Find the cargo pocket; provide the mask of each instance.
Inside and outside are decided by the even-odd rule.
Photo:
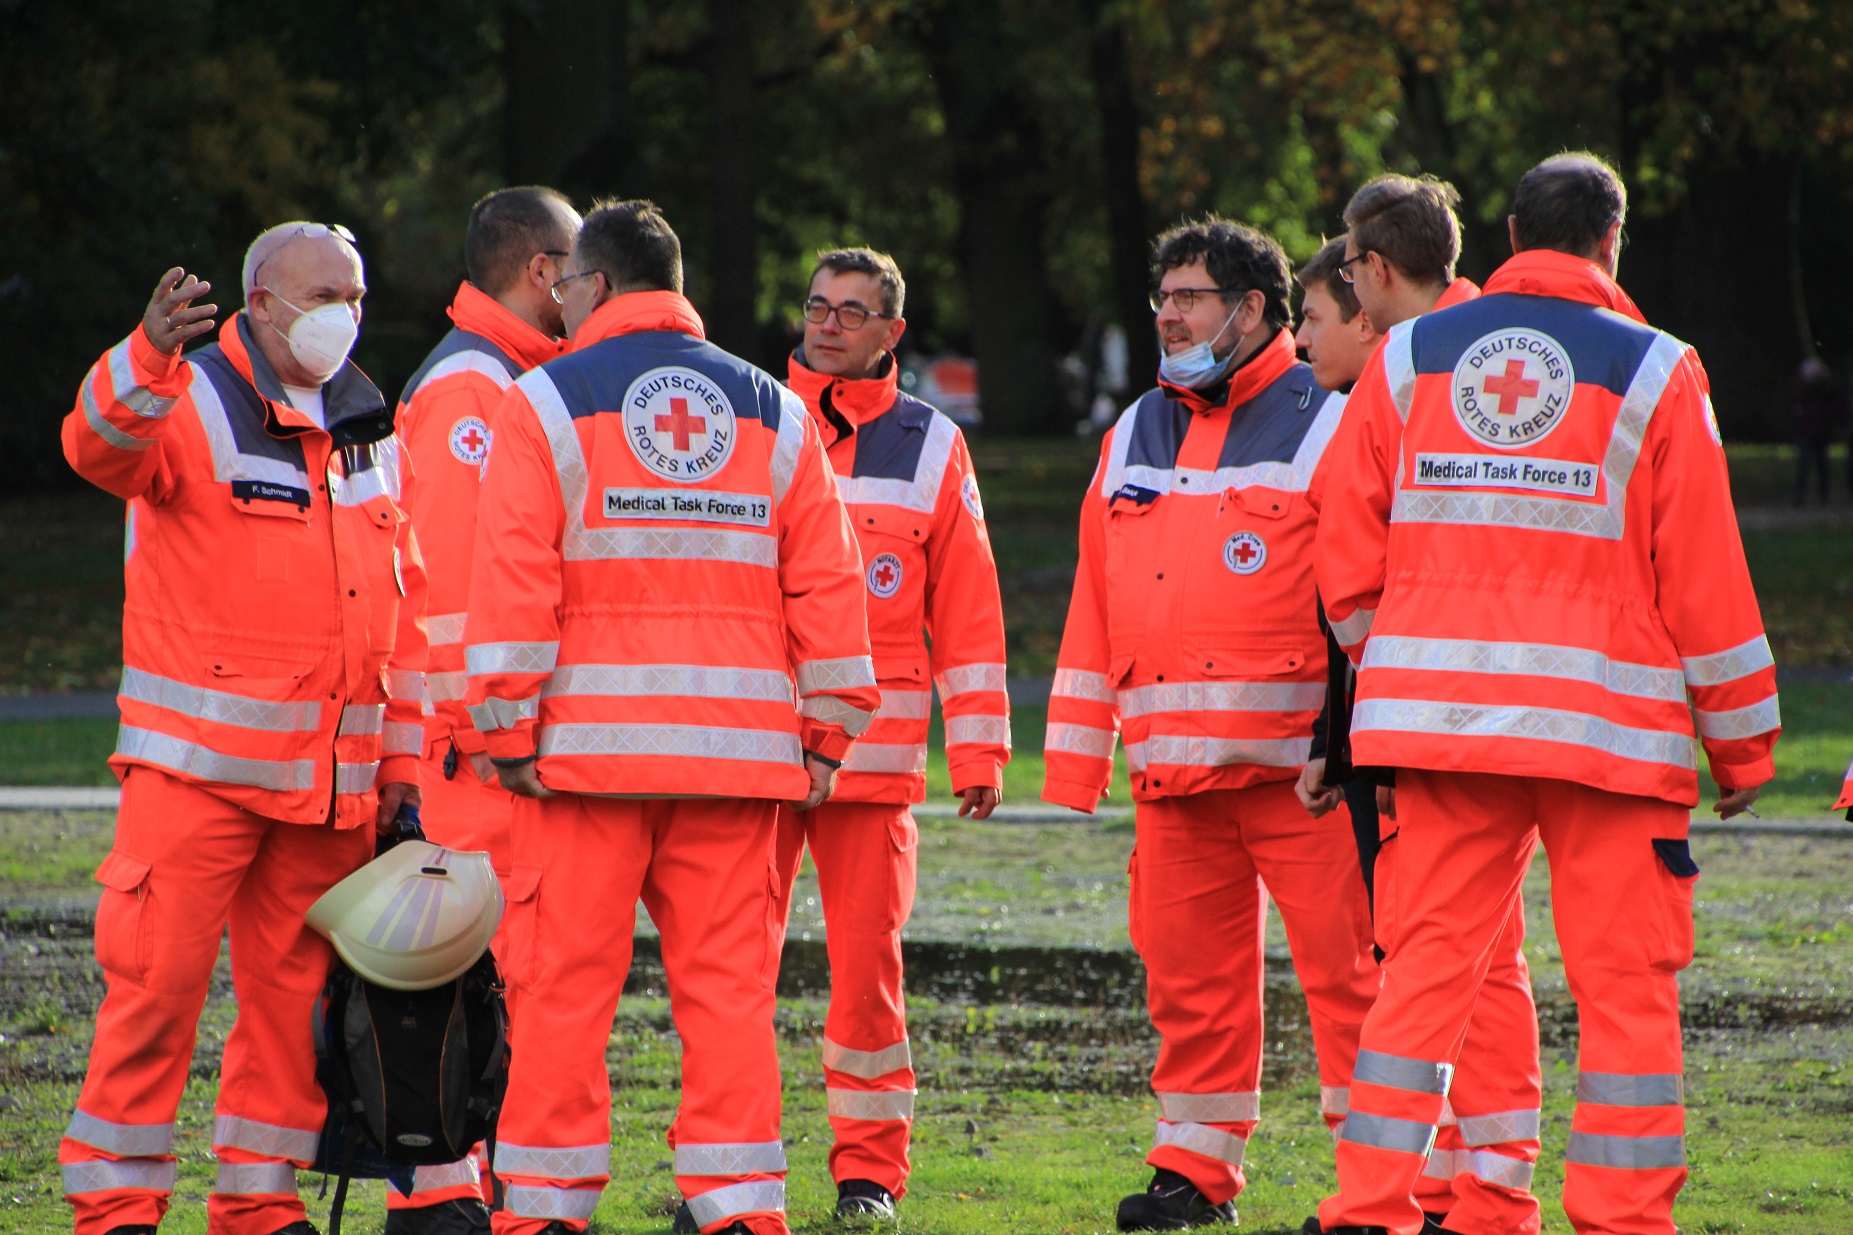
[[[149,942],[143,918],[150,864],[121,850],[113,850],[104,858],[94,876],[104,886],[96,916],[94,942],[97,959],[107,973],[141,985],[146,983],[148,974]]]
[[[541,867],[515,864],[511,869],[506,882],[507,906],[502,927],[501,955],[497,957],[504,979],[510,986],[525,988],[531,983]]]
[[[905,809],[888,821],[893,877],[890,881],[891,897],[888,909],[888,930],[898,931],[909,919],[915,901],[917,882],[918,826],[910,810]]]
[[[1695,940],[1693,891],[1700,870],[1690,853],[1689,839],[1684,838],[1654,838],[1651,843],[1659,862],[1655,875],[1662,894],[1661,933],[1662,945],[1650,959],[1650,964],[1656,969],[1675,973],[1687,967],[1693,959]]]

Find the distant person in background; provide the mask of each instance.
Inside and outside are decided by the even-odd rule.
[[[1831,501],[1829,450],[1832,443],[1839,438],[1853,408],[1853,399],[1819,358],[1810,356],[1803,360],[1789,391],[1787,400],[1797,452],[1796,480],[1793,500],[1796,507],[1806,504],[1810,475],[1818,475],[1822,504]],[[1853,452],[1849,454],[1849,486],[1853,488]]]

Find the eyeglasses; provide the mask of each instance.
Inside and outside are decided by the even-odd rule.
[[[1354,272],[1349,268],[1355,263],[1363,260],[1368,256],[1370,251],[1361,251],[1355,256],[1340,262],[1336,268],[1341,280],[1347,284],[1353,284],[1355,280]]]
[[[801,304],[804,319],[814,324],[822,324],[835,312],[840,329],[851,331],[860,329],[870,317],[883,318],[893,318],[892,314],[871,310],[855,301],[848,301],[836,306],[821,297],[811,297]]]
[[[1148,298],[1154,313],[1161,312],[1167,300],[1172,301],[1180,312],[1189,313],[1194,306],[1198,297],[1223,296],[1227,294],[1222,288],[1188,288],[1166,289],[1161,288],[1153,291]]]
[[[315,223],[300,223],[293,232],[266,242],[266,254],[249,275],[255,289],[256,277],[274,256],[290,241],[296,238],[318,239],[331,235],[336,236],[357,250],[358,242],[354,233],[344,225]]]
[[[556,304],[565,305],[560,289],[564,284],[593,275],[604,275],[603,271],[594,268],[583,271],[577,274],[565,276],[552,282],[550,286],[550,294]],[[606,282],[610,283],[610,277],[606,275]]]

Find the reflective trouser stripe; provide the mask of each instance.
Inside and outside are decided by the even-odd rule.
[[[1200,1123],[1177,1123],[1161,1120],[1156,1124],[1155,1145],[1160,1147],[1169,1145],[1236,1166],[1242,1165],[1247,1139]]]
[[[420,1165],[415,1168],[413,1183],[413,1195],[460,1187],[480,1187],[481,1177],[479,1167],[472,1156],[451,1163],[434,1165]]]
[[[511,1215],[523,1218],[589,1220],[597,1208],[603,1188],[579,1189],[548,1186],[523,1186],[507,1186],[504,1195],[504,1209]]]
[[[851,772],[889,773],[910,774],[924,772],[927,766],[928,748],[926,744],[871,744],[858,741],[850,749],[844,761],[843,770]]]
[[[1484,1150],[1452,1150],[1434,1149],[1422,1173],[1426,1177],[1447,1180],[1461,1174],[1471,1175],[1491,1184],[1522,1191],[1530,1188],[1535,1170],[1531,1163]]]
[[[270,761],[231,756],[160,732],[124,725],[120,729],[116,752],[128,758],[142,760],[173,771],[220,783],[243,785],[280,792],[313,788],[315,780],[314,760]]]
[[[1389,1117],[1352,1110],[1345,1119],[1342,1140],[1352,1144],[1427,1156],[1432,1148],[1436,1132],[1434,1125],[1420,1121]]]
[[[1576,1096],[1579,1102],[1628,1107],[1644,1107],[1684,1105],[1684,1083],[1682,1074],[1621,1074],[1589,1072],[1579,1072]]]
[[[822,1049],[822,1067],[866,1080],[875,1080],[888,1074],[911,1066],[911,1051],[909,1042],[905,1040],[878,1051],[862,1051],[843,1046],[826,1037]]]
[[[775,1140],[760,1143],[680,1143],[675,1147],[674,1173],[683,1176],[722,1176],[782,1172],[788,1168],[782,1141]]]
[[[68,1164],[61,1166],[62,1184],[65,1195],[73,1195],[122,1189],[132,1189],[156,1192],[172,1192],[177,1182],[177,1162],[166,1160],[129,1159],[120,1161],[101,1160]]]
[[[127,1157],[144,1157],[165,1155],[170,1152],[175,1127],[173,1123],[137,1125],[113,1123],[99,1118],[76,1109],[63,1135],[67,1138],[106,1152]]]
[[[1622,1169],[1652,1169],[1682,1167],[1686,1161],[1683,1139],[1680,1135],[1639,1137],[1593,1134],[1573,1131],[1570,1136],[1565,1159],[1569,1164]]]
[[[861,1120],[904,1120],[913,1118],[916,1090],[863,1091],[826,1087],[827,1113],[830,1117]]]
[[[1539,1139],[1541,1114],[1538,1109],[1522,1109],[1475,1116],[1459,1116],[1458,1126],[1462,1141],[1469,1146],[1483,1146]]]
[[[738,1215],[757,1212],[783,1212],[785,1208],[785,1183],[775,1181],[754,1181],[726,1186],[688,1198],[687,1202],[692,1216],[700,1226],[705,1227]]]
[[[285,1163],[221,1163],[218,1169],[214,1192],[225,1195],[294,1195],[297,1191],[295,1166]]]
[[[1323,1115],[1343,1117],[1349,1112],[1349,1087],[1326,1086],[1322,1085],[1320,1089],[1321,1110]]]
[[[295,1129],[230,1115],[218,1115],[214,1122],[213,1146],[234,1148],[270,1157],[312,1162],[315,1158],[319,1141],[319,1131]]]
[[[552,1179],[585,1179],[606,1177],[609,1171],[610,1147],[609,1142],[573,1147],[532,1147],[499,1140],[494,1149],[494,1171],[501,1176],[521,1176]]]
[[[1187,1093],[1157,1092],[1164,1120],[1181,1123],[1216,1123],[1253,1121],[1259,1119],[1259,1091],[1219,1093]]]
[[[1453,1073],[1452,1064],[1391,1055],[1369,1050],[1360,1050],[1353,1075],[1354,1083],[1365,1083],[1417,1093],[1445,1095],[1448,1091]]]

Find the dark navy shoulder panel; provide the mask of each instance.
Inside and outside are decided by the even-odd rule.
[[[210,382],[223,407],[238,453],[288,462],[300,471],[306,469],[306,461],[299,434],[276,438],[266,430],[267,410],[261,396],[224,355],[219,344],[214,343],[187,355],[186,360],[199,368],[194,380],[203,376]]]
[[[861,426],[856,433],[856,446],[851,476],[907,480],[915,479],[926,438],[926,432],[937,412],[931,405],[904,393],[898,393],[895,401],[888,411]]]
[[[1521,327],[1536,330],[1557,341],[1568,355],[1578,383],[1605,387],[1617,396],[1623,395],[1660,332],[1606,308],[1561,298],[1503,293],[1484,296],[1419,318],[1411,326],[1412,359],[1417,373],[1451,373],[1472,344],[1487,334],[1504,328]]]
[[[1161,388],[1154,388],[1142,396],[1135,405],[1136,413],[1133,419],[1131,440],[1127,443],[1125,460],[1127,465],[1169,469],[1173,467],[1186,432],[1191,413],[1188,408],[1168,397]]]
[[[475,351],[485,354],[502,365],[511,381],[521,375],[522,369],[495,344],[485,336],[453,327],[434,348],[406,384],[400,397],[400,403],[407,403],[433,367],[451,356],[464,351]]]
[[[785,412],[780,385],[766,372],[705,341],[673,331],[624,333],[547,363],[544,368],[574,419],[618,410],[625,393],[636,380],[653,369],[675,367],[689,368],[714,382],[726,396],[738,418],[758,420],[775,433]]]
[[[1313,380],[1311,366],[1296,363],[1249,401],[1234,409],[1218,462],[1218,467],[1239,467],[1268,462],[1292,463],[1305,437],[1330,395]]]

